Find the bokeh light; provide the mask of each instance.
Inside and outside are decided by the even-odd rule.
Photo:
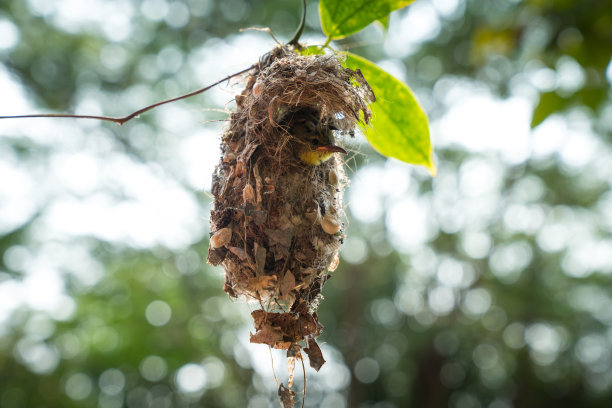
[[[417,0],[408,8],[392,13],[384,33],[374,24],[355,36],[331,44],[367,57],[409,84],[429,116],[438,174],[433,180],[423,169],[382,157],[368,147],[363,134],[345,141],[351,151],[347,157],[346,232],[340,264],[324,289],[319,315],[325,327],[320,342],[327,362],[318,373],[305,362],[307,407],[378,407],[429,406],[507,408],[527,406],[574,406],[607,407],[612,396],[612,197],[611,13],[605,2],[510,0]],[[242,83],[234,79],[202,95],[158,108],[120,127],[101,122],[45,119],[0,122],[0,375],[0,407],[97,407],[244,406],[252,408],[278,405],[277,381],[287,383],[286,354],[248,343],[253,305],[230,301],[224,293],[221,272],[206,265],[211,176],[219,155],[219,136]],[[292,35],[298,20],[298,2],[274,1],[149,0],[41,1],[8,0],[0,5],[0,115],[49,111],[121,116],[153,102],[198,89],[254,63],[276,44],[267,33],[242,28],[268,26],[282,42]],[[305,40],[324,42],[317,17],[317,2],[309,2]],[[295,391],[299,396],[305,383],[299,360],[296,365]]]

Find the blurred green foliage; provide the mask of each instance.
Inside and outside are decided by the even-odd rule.
[[[385,48],[376,27],[333,44],[376,61],[392,60],[421,99],[434,124],[433,139],[445,139],[435,124],[451,109],[450,94],[467,81],[473,89],[484,86],[500,98],[521,94],[532,102],[533,147],[525,159],[509,161],[503,155],[447,143],[436,147],[439,176],[435,178],[383,159],[367,148],[351,162],[353,185],[347,196],[350,219],[341,265],[326,285],[320,310],[327,363],[320,374],[309,374],[306,406],[343,407],[608,407],[612,398],[612,242],[611,93],[612,7],[600,0],[456,0],[421,0],[391,16]],[[219,272],[204,265],[208,236],[204,230],[186,246],[155,243],[140,245],[114,236],[58,233],[49,223],[57,200],[93,200],[106,190],[122,204],[132,194],[113,179],[103,180],[91,191],[66,193],[43,178],[68,157],[55,158],[65,139],[45,139],[39,128],[20,133],[0,122],[0,187],[8,180],[20,187],[31,184],[36,193],[22,202],[0,190],[2,236],[0,240],[0,407],[265,407],[278,404],[273,379],[264,376],[246,342],[250,328],[248,309],[227,299]],[[58,19],[52,2],[9,0],[0,3],[0,29],[19,31],[15,45],[0,50],[1,62],[40,110],[72,111],[84,95],[93,94],[105,114],[125,114],[148,103],[204,86],[194,70],[175,70],[159,62],[159,54],[185,57],[206,43],[215,53],[220,39],[240,36],[239,29],[254,25],[267,26],[286,39],[298,26],[299,1],[100,1],[89,4],[89,14],[104,13],[104,23],[119,17],[131,6],[130,34],[122,37],[119,29],[91,23],[75,27]],[[156,176],[170,178],[205,210],[210,201],[177,174],[160,112],[156,112],[121,127],[77,123],[90,138],[67,149],[71,156],[96,146],[109,166],[116,160],[139,164]],[[398,37],[412,12],[420,22],[435,17],[435,29],[417,39]],[[66,295],[57,307],[45,309],[45,277],[55,271]],[[537,149],[535,132],[549,125],[545,140],[574,135],[577,142]],[[207,97],[180,106],[185,109],[222,108]],[[20,283],[36,286],[37,278],[43,282],[35,298],[17,291]],[[311,6],[306,35],[321,33]],[[16,293],[28,300],[9,310],[7,302]],[[17,207],[28,215],[22,220],[6,214]],[[591,153],[583,162],[572,156],[586,149]],[[30,175],[27,180],[11,173],[11,166]],[[151,101],[131,97],[140,88]],[[266,361],[268,351],[262,345],[257,352]],[[205,112],[199,120],[220,117]]]

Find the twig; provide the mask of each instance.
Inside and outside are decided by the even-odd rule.
[[[281,45],[280,41],[275,37],[272,31],[269,27],[250,27],[246,28],[240,29],[240,33],[248,30],[252,30],[264,32],[268,33],[272,38],[278,45]]]
[[[0,116],[0,119],[38,118],[62,118],[85,119],[93,119],[113,122],[122,125],[132,119],[142,114],[159,106],[200,94],[228,80],[258,67],[256,63],[247,68],[236,73],[229,75],[222,79],[210,85],[195,91],[173,98],[158,102],[136,111],[124,117],[115,118],[114,117],[87,115],[61,114],[34,114],[26,115]]]

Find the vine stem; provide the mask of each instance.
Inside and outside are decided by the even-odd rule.
[[[257,68],[257,63],[245,69],[230,75],[212,84],[198,90],[190,92],[181,96],[161,101],[138,110],[124,117],[113,117],[89,115],[61,114],[32,114],[26,115],[0,116],[0,119],[38,118],[62,118],[85,119],[92,119],[113,122],[122,125],[134,118],[146,112],[162,105],[200,94],[222,83],[251,70]]]

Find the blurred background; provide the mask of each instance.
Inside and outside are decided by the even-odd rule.
[[[378,156],[357,136],[347,163],[352,182],[346,194],[348,237],[342,249],[342,262],[325,287],[319,314],[325,328],[320,340],[327,363],[318,374],[307,368],[307,407],[455,407],[459,408],[562,407],[609,407],[612,400],[612,7],[609,2],[597,0],[419,0],[392,15],[386,32],[374,25],[332,46],[368,57],[411,86],[430,118],[439,174],[433,179],[424,170]],[[1,408],[42,407],[279,407],[276,380],[287,383],[286,358],[279,352],[271,356],[266,346],[248,344],[253,305],[231,301],[223,291],[222,271],[206,265],[211,174],[218,159],[220,134],[241,83],[233,81],[207,93],[157,109],[121,126],[94,121],[66,119],[0,120],[0,404]],[[296,29],[301,8],[298,0],[87,0],[3,0],[0,4],[0,115],[63,112],[122,116],[151,103],[197,89],[251,65],[275,43],[265,32],[240,30],[251,26],[268,27],[284,42]],[[323,43],[316,1],[309,1],[305,43]],[[297,389],[301,393],[302,375],[298,364]]]

